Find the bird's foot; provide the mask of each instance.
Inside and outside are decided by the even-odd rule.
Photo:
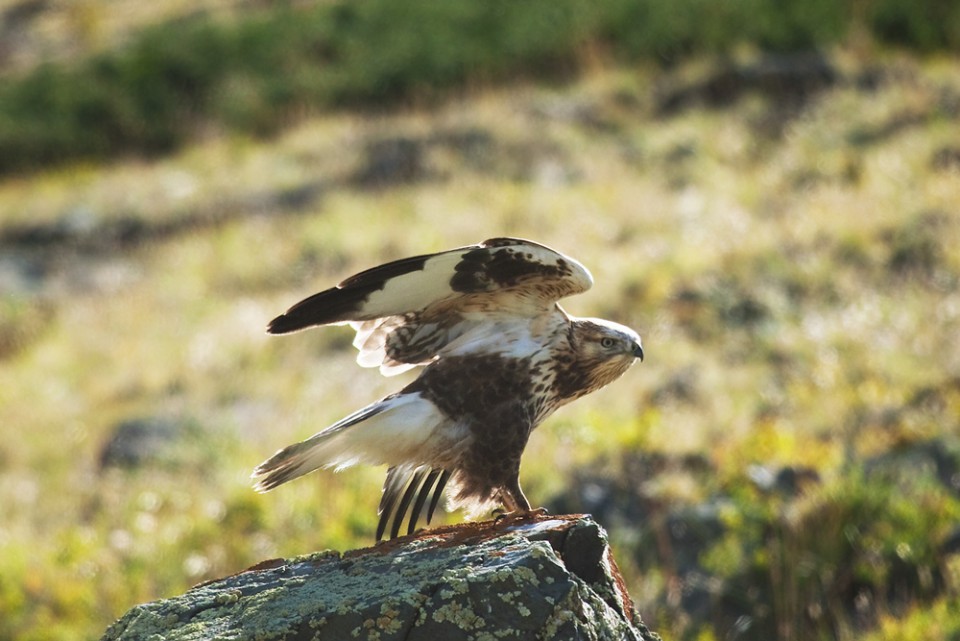
[[[502,510],[494,510],[494,522],[496,525],[509,524],[531,520],[536,517],[548,514],[547,508],[540,507],[528,510],[517,510],[510,512],[506,512]]]

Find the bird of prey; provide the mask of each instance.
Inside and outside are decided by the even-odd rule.
[[[270,322],[268,333],[283,334],[314,326],[349,323],[356,331],[357,363],[391,375],[422,365],[419,376],[399,391],[360,409],[305,440],[282,449],[254,470],[255,488],[264,492],[319,468],[334,467],[338,470],[359,463],[389,466],[379,507],[378,542],[390,524],[390,538],[396,537],[409,513],[407,533],[412,533],[424,507],[428,525],[445,486],[448,509],[465,509],[472,518],[499,506],[517,517],[532,511],[519,483],[520,460],[531,432],[557,408],[617,380],[643,353],[640,336],[630,328],[606,320],[570,317],[556,301],[585,291],[593,284],[591,273],[577,261],[534,241],[496,237],[476,245],[394,261],[347,278],[337,286],[304,299]]]

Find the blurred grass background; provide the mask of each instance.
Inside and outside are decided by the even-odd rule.
[[[640,330],[649,357],[619,382],[559,412],[532,439],[522,472],[529,497],[553,511],[591,511],[608,530],[644,620],[670,639],[960,639],[960,346],[960,217],[960,8],[945,2],[634,1],[265,3],[1,0],[0,8],[0,421],[0,639],[92,639],[126,609],[271,557],[370,544],[383,469],[320,473],[262,497],[248,487],[250,469],[275,451],[403,384],[355,366],[349,330],[337,327],[268,340],[264,323],[295,301],[371,264],[505,235],[530,237],[572,255],[592,269],[597,286],[566,305],[573,314],[608,317]]]

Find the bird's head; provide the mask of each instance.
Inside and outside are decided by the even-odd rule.
[[[573,324],[573,339],[574,346],[581,356],[593,360],[614,360],[626,362],[628,366],[633,364],[634,359],[638,358],[642,361],[644,357],[640,335],[628,327],[604,319],[586,318],[576,320]]]
[[[573,358],[566,368],[566,375],[560,378],[570,380],[570,389],[560,391],[563,396],[569,395],[569,400],[594,391],[617,379],[631,367],[638,357],[642,362],[644,356],[640,337],[633,329],[604,319],[584,318],[572,320],[570,336],[570,344],[573,351]]]

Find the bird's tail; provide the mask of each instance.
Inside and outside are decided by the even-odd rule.
[[[255,480],[254,487],[257,491],[264,492],[320,468],[335,467],[339,470],[358,463],[395,465],[402,462],[416,460],[423,453],[425,445],[441,418],[436,407],[417,393],[401,393],[387,397],[348,416],[302,442],[287,446],[256,467],[251,476]]]

